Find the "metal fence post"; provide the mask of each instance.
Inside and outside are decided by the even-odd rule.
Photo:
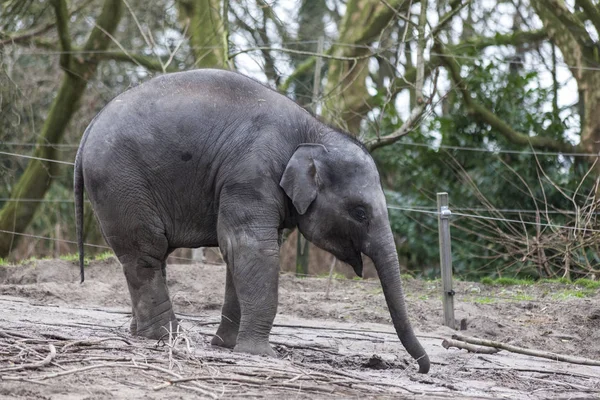
[[[448,206],[448,194],[444,192],[437,194],[438,219],[440,262],[443,292],[444,324],[450,328],[455,329],[454,304],[454,292],[452,284],[452,270],[451,241],[449,221],[451,212]]]

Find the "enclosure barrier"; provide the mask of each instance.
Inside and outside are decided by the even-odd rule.
[[[442,286],[443,292],[442,296],[444,315],[444,324],[450,328],[455,329],[454,304],[454,297],[455,293],[453,289],[452,278],[451,240],[449,220],[451,212],[448,206],[448,194],[445,192],[437,193],[439,243],[440,263],[442,282]]]

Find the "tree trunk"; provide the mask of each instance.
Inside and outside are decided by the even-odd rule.
[[[204,67],[221,68],[225,66],[227,58],[226,50],[223,45],[224,43],[225,26],[221,13],[221,0],[178,0],[178,7],[179,17],[185,25],[187,23],[187,33],[189,37],[189,42],[196,61],[195,67]]]
[[[600,150],[600,121],[598,117],[600,110],[600,75],[596,69],[600,63],[600,56],[595,45],[595,41],[590,35],[585,28],[584,22],[580,20],[576,14],[571,13],[565,4],[564,0],[532,0],[531,4],[544,25],[549,37],[560,50],[566,63],[572,67],[571,71],[577,82],[579,92],[580,114],[580,140],[579,149],[583,152],[599,154]],[[592,22],[598,23],[598,6],[589,3],[597,15],[590,14]],[[596,164],[596,176],[600,175],[600,163]],[[597,157],[591,157],[589,162],[594,162]],[[596,195],[600,195],[600,187],[598,187]]]
[[[70,120],[79,107],[79,102],[85,90],[88,80],[95,73],[97,62],[92,58],[84,60],[79,58],[75,59],[70,53],[64,53],[61,57],[61,65],[66,72],[57,96],[54,100],[42,129],[38,143],[45,144],[59,144]],[[56,163],[46,161],[32,160],[27,167],[12,191],[11,198],[0,211],[0,230],[23,233],[33,218],[40,202],[18,202],[19,199],[42,199],[49,188],[57,171],[58,167]],[[112,41],[105,33],[111,34],[115,31],[120,17],[122,5],[122,0],[106,0],[101,13],[96,22],[96,26],[92,31],[83,49],[89,52],[106,50]],[[0,257],[6,257],[19,239],[20,236],[0,232]],[[67,20],[61,17],[57,10],[57,22],[65,24],[58,28],[62,49],[70,49],[68,38]],[[48,159],[56,159],[56,151],[54,147],[44,146],[36,149],[33,156]],[[66,11],[64,2],[61,11]],[[88,53],[81,55],[85,57]]]
[[[335,46],[332,56],[347,59],[330,60],[329,65],[327,83],[324,93],[326,99],[323,112],[325,118],[355,135],[359,134],[361,122],[369,108],[366,80],[368,73],[369,54],[371,50],[367,47],[382,31],[398,12],[405,12],[397,8],[402,3],[405,8],[410,3],[397,0],[389,0],[385,2],[378,0],[349,0],[346,6],[346,11],[341,22],[339,37],[336,41],[349,45],[345,46]]]

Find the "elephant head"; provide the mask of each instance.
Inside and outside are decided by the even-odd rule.
[[[371,156],[363,146],[349,137],[339,138],[331,144],[303,144],[298,147],[288,163],[281,180],[280,185],[291,200],[297,212],[298,229],[310,241],[353,267],[358,276],[362,276],[362,253],[373,260],[380,279],[386,300],[398,337],[411,356],[418,360],[420,373],[427,373],[430,366],[429,358],[414,334],[407,315],[400,275],[398,258],[388,217],[386,202],[377,168]]]

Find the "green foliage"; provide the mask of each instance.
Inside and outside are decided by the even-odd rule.
[[[573,201],[556,189],[555,184],[560,186],[563,192],[571,195],[581,182],[580,193],[574,199],[580,208],[586,201],[584,194],[593,193],[594,178],[582,179],[590,166],[581,160],[553,155],[531,155],[528,147],[514,145],[488,125],[472,117],[452,92],[442,105],[442,112],[398,143],[378,150],[374,154],[387,190],[388,204],[413,209],[426,207],[430,212],[435,210],[437,192],[449,192],[450,210],[458,208],[476,209],[460,213],[534,222],[536,216],[502,213],[503,209],[533,210],[558,209],[568,210],[573,208]],[[456,274],[467,280],[477,280],[483,277],[511,276],[533,279],[546,277],[548,268],[553,275],[560,272],[563,266],[564,243],[548,247],[545,256],[554,262],[545,269],[533,259],[527,242],[536,236],[535,225],[456,217],[451,217],[453,267]],[[469,87],[474,89],[473,96],[517,131],[567,140],[568,134],[566,127],[576,128],[576,122],[561,118],[559,113],[546,109],[552,94],[536,73],[509,73],[503,64],[477,62],[468,66]],[[428,278],[439,276],[438,226],[436,214],[389,209],[392,230],[402,243],[398,248],[400,261],[412,272]],[[586,260],[600,261],[595,249],[588,247],[570,254],[572,264],[585,265]],[[398,128],[403,123],[392,107],[381,120],[380,131],[388,132]],[[513,150],[517,153],[476,152],[448,149],[434,150],[439,144],[467,148]],[[553,214],[550,223],[557,225],[570,224],[569,215]],[[547,222],[542,215],[542,223]]]
[[[519,293],[514,295],[514,299],[517,301],[530,301],[535,299],[535,297],[534,296],[522,293]]]
[[[571,298],[584,298],[594,294],[594,292],[589,290],[585,290],[567,289],[568,290],[563,290],[553,294],[552,297],[555,300],[565,300]]]
[[[552,284],[553,283],[566,284],[570,284],[571,282],[572,281],[565,277],[559,277],[561,278],[556,278],[548,279],[546,278],[538,280],[538,283],[548,283]]]
[[[478,298],[474,298],[473,301],[474,303],[483,304],[491,304],[496,302],[496,299],[489,297],[476,297]]]
[[[59,258],[62,260],[72,262],[78,264],[79,262],[79,255],[77,254],[67,254],[65,255],[61,255]],[[85,258],[84,256],[84,266],[88,266],[90,262],[90,258],[86,256]]]
[[[487,277],[481,279],[481,283],[488,285],[508,286],[521,285],[530,285],[534,284],[534,281],[529,279],[519,279],[507,277],[502,277],[494,279]]]
[[[600,288],[600,281],[594,281],[589,279],[583,278],[582,278],[575,280],[573,283],[574,285],[583,287],[589,289],[596,289]]]
[[[9,263],[7,259],[1,258],[0,259],[0,266],[5,266],[9,265]]]
[[[115,258],[115,254],[111,251],[106,251],[104,252],[99,254],[94,257],[94,260],[99,261],[104,261],[113,258]]]

